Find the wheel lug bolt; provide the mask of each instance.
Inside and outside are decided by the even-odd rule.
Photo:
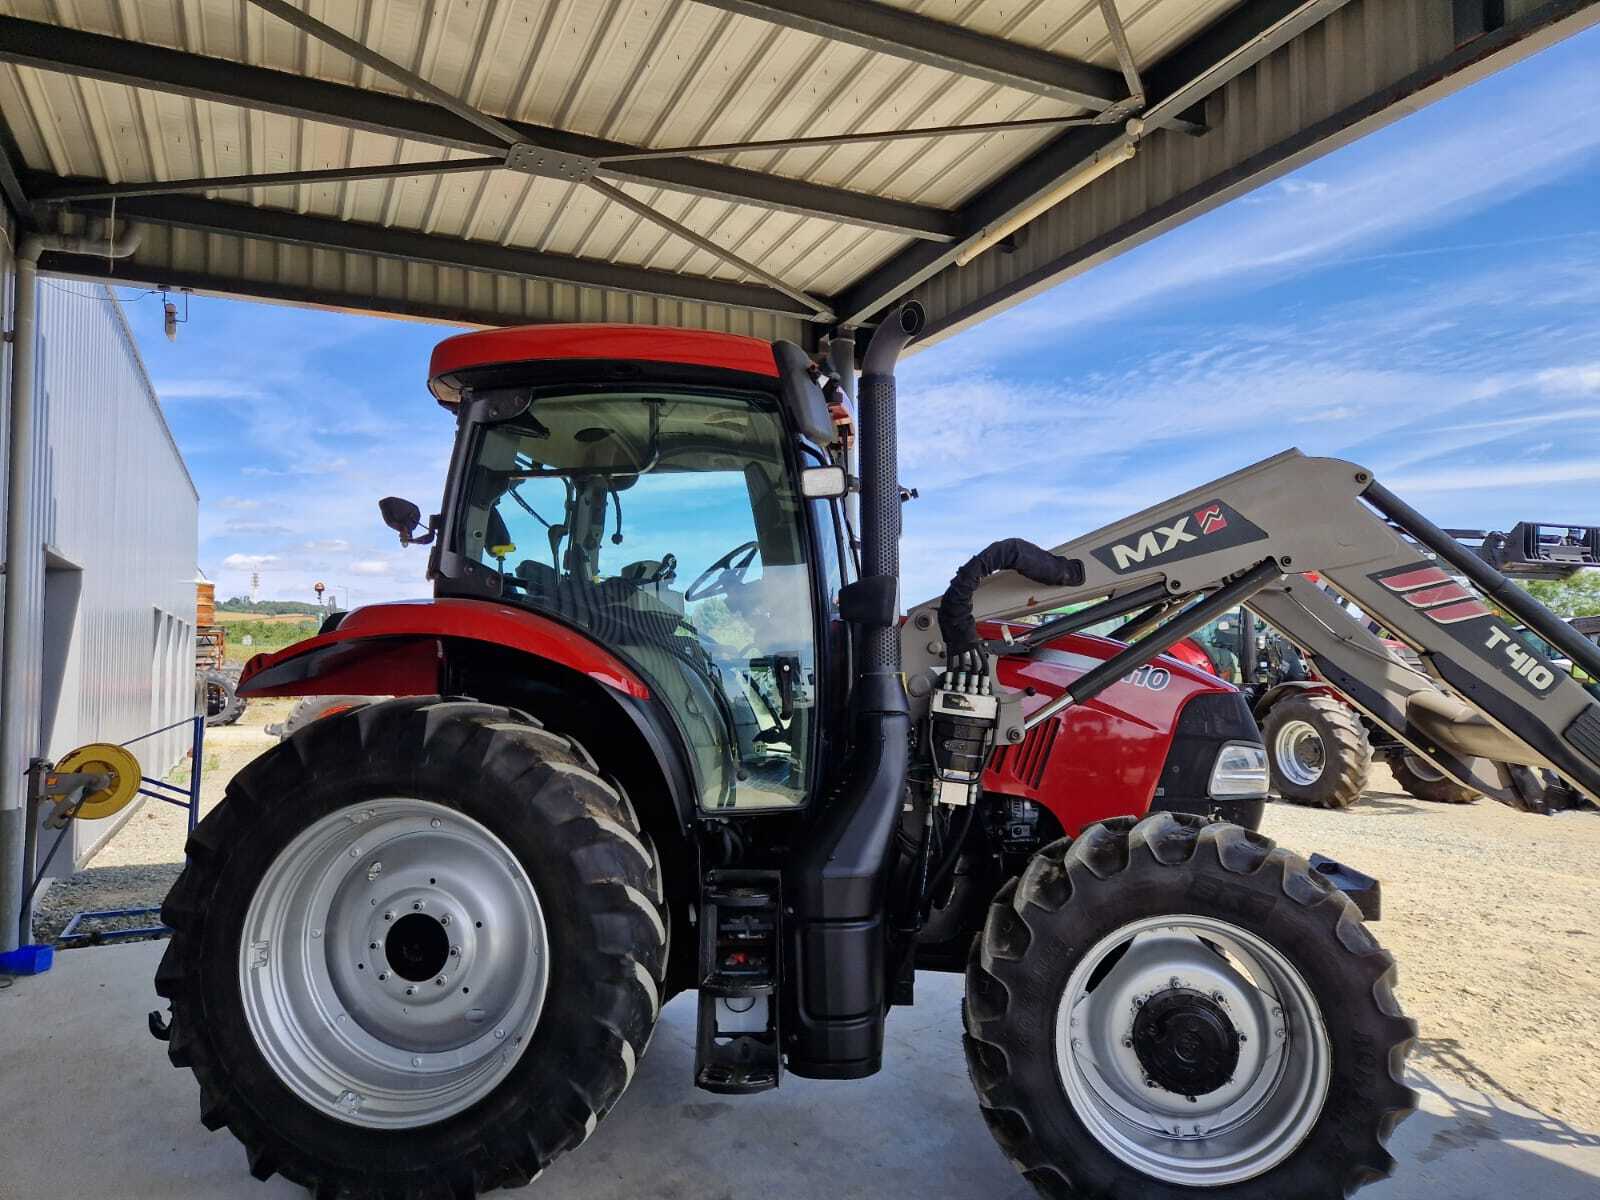
[[[446,983],[446,979],[442,976],[435,978],[435,985],[442,986]]]
[[[1132,1048],[1134,1044],[1132,1038],[1124,1038],[1122,1044],[1126,1048]]]
[[[394,919],[394,915],[393,911],[386,911],[383,919],[387,922],[392,922]]]
[[[451,922],[451,918],[447,913],[439,917],[440,924],[448,926]]]
[[[425,906],[421,900],[413,902],[412,909],[415,911],[419,911]]]
[[[452,946],[449,951],[449,954],[451,958],[459,957],[460,952],[458,947]]]
[[[408,986],[405,990],[405,994],[409,996],[414,995],[416,990],[414,986]]]
[[[369,942],[369,949],[375,949],[378,947],[378,943],[374,941]]]
[[[386,981],[388,977],[388,972],[380,972],[377,978],[381,981]]]

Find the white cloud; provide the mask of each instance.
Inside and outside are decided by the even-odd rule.
[[[233,496],[226,496],[216,502],[217,507],[224,509],[243,511],[250,511],[259,510],[263,505],[262,501],[258,499]]]
[[[349,569],[354,574],[364,576],[385,576],[391,573],[391,565],[388,561],[373,559],[365,559],[352,562]]]
[[[1600,395],[1600,362],[1580,365],[1552,368],[1539,373],[1538,382],[1553,391],[1583,395]]]
[[[337,553],[349,550],[350,544],[346,539],[333,538],[304,542],[303,549],[310,552],[316,552]]]
[[[156,392],[162,400],[187,399],[205,399],[224,400],[261,398],[263,394],[258,384],[229,378],[196,376],[163,380],[152,384]]]
[[[267,554],[250,554],[234,553],[227,556],[223,561],[224,567],[236,570],[253,570],[268,566],[279,561],[278,556]]]
[[[1403,473],[1391,480],[1391,486],[1398,492],[1439,492],[1472,491],[1487,488],[1532,488],[1554,484],[1600,482],[1600,458],[1550,462],[1518,462],[1504,465],[1482,464],[1461,464],[1447,468]]]
[[[335,458],[299,463],[291,467],[277,468],[252,465],[241,468],[241,475],[251,478],[285,478],[331,474],[342,470],[349,466],[348,458]]]

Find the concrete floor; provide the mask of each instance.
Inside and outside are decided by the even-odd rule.
[[[630,1090],[589,1144],[560,1162],[523,1195],[548,1200],[732,1200],[736,1197],[823,1197],[834,1200],[913,1196],[930,1200],[1027,1200],[1033,1196],[996,1149],[977,1113],[959,1044],[959,979],[924,975],[919,1006],[890,1017],[888,1068],[868,1082],[831,1084],[791,1079],[778,1092],[742,1099],[716,1097],[692,1088],[693,997],[672,1002]],[[0,1200],[171,1200],[305,1196],[280,1178],[264,1186],[249,1179],[240,1147],[227,1132],[208,1134],[199,1123],[192,1075],[172,1068],[145,1028],[145,1013],[158,1005],[150,982],[162,946],[147,943],[63,952],[51,973],[0,990],[0,1082],[7,1100],[0,1118]],[[1423,1108],[1401,1127],[1394,1147],[1402,1165],[1395,1179],[1362,1192],[1363,1200],[1504,1200],[1508,1195],[1549,1200],[1592,1200],[1600,1191],[1600,1134],[1577,1130],[1503,1093],[1491,1078],[1493,1064],[1470,1064],[1447,1041],[1424,1044],[1415,1060]]]

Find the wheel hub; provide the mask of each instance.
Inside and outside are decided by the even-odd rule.
[[[395,922],[385,941],[384,950],[390,968],[404,980],[419,982],[437,977],[449,961],[451,944],[444,926],[434,917],[414,911]]]
[[[1152,997],[1141,1006],[1133,1025],[1133,1047],[1142,1066],[1154,1083],[1170,1092],[1196,1097],[1216,1092],[1232,1079],[1240,1057],[1239,1036],[1223,1007],[1205,994],[1188,989],[1172,989]]]
[[[1281,726],[1274,741],[1274,756],[1281,775],[1298,786],[1312,786],[1321,777],[1326,765],[1327,753],[1320,732],[1308,722],[1301,720],[1289,720]]]

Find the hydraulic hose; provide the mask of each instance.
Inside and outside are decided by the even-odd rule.
[[[953,660],[968,652],[982,650],[973,609],[973,598],[982,581],[998,571],[1011,570],[1042,586],[1077,586],[1085,579],[1083,563],[1079,560],[1059,557],[1023,539],[1012,538],[994,542],[969,560],[958,570],[941,598],[938,614],[941,636],[946,646],[946,659]]]

